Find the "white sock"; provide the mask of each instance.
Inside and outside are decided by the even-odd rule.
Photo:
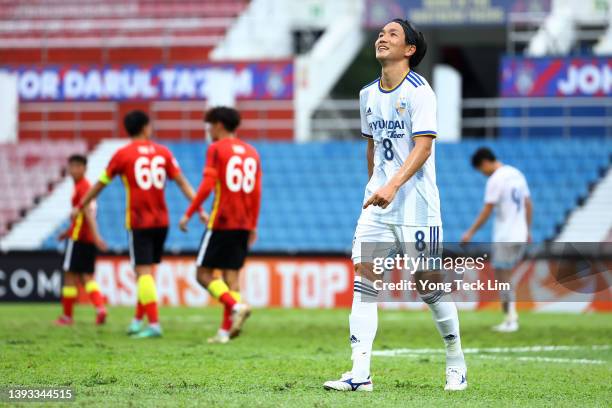
[[[445,344],[446,350],[446,365],[465,368],[465,361],[461,346],[459,322],[456,305],[452,299],[448,296],[442,296],[443,292],[433,292],[422,296],[422,298],[428,305],[432,313],[432,317]]]
[[[376,296],[377,292],[373,288],[372,284],[369,280],[359,277],[355,277],[354,288],[354,293],[351,313],[349,317],[350,329],[350,338],[352,350],[352,358],[353,362],[352,373],[354,382],[365,382],[370,375],[370,365],[372,346],[377,330],[377,307]]]
[[[149,327],[155,330],[160,331],[161,331],[161,328],[159,323],[151,323],[153,324],[149,324]]]
[[[141,324],[142,320],[141,319],[133,318],[132,323],[133,324]]]
[[[505,321],[514,321],[518,320],[518,316],[516,310],[515,294],[513,289],[508,290],[500,290],[499,294],[505,316]]]
[[[506,319],[510,321],[518,321],[518,315],[516,311],[516,303],[513,301],[509,302],[508,303],[507,308]]]

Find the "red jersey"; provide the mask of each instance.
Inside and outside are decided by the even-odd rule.
[[[174,179],[180,172],[179,165],[170,151],[166,147],[148,140],[135,140],[117,151],[111,159],[105,171],[100,178],[101,183],[108,184],[114,176],[120,175],[126,189],[126,217],[125,222],[127,230],[134,229],[168,227],[168,213],[164,194],[164,190],[167,178]]]
[[[68,232],[68,237],[74,241],[77,241],[87,243],[94,243],[94,237],[88,222],[85,218],[84,213],[80,212],[77,217],[73,220]],[[79,205],[83,198],[89,190],[91,186],[88,180],[84,177],[75,183],[74,190],[71,201],[73,207],[77,207]],[[95,218],[95,201],[92,201],[89,205],[94,209],[93,214]]]
[[[254,147],[236,138],[225,138],[210,145],[207,152],[206,162],[203,173],[204,177],[197,194],[187,212],[188,217],[195,213],[214,187],[214,201],[208,225],[208,229],[219,230],[252,230],[256,228],[259,213],[261,197],[261,169],[259,156]]]

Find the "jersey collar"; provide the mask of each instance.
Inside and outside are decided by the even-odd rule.
[[[408,75],[411,71],[410,69],[409,69],[404,76],[400,82],[393,88],[389,89],[383,88],[381,84],[382,78],[382,74],[378,81],[378,87],[381,92],[386,93],[390,93],[394,91],[400,87]]]

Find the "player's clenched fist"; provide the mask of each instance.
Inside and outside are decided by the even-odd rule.
[[[76,219],[77,215],[78,216],[80,212],[81,214],[82,209],[78,207],[73,207],[70,214],[70,219],[72,220]]]
[[[189,221],[189,217],[185,215],[180,219],[179,223],[179,227],[181,231],[186,232],[188,231],[187,225]]]
[[[185,215],[180,219],[179,223],[179,227],[181,231],[186,232],[188,231],[187,225],[188,225],[190,218],[189,216]],[[209,216],[207,212],[203,210],[199,210],[199,217],[202,223],[206,225],[207,224],[209,220]]]
[[[374,193],[365,203],[363,206],[364,210],[371,205],[378,206],[384,209],[392,202],[397,192],[397,188],[393,186],[389,185],[385,185]]]

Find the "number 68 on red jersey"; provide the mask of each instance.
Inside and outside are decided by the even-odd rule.
[[[261,197],[261,165],[259,155],[253,146],[241,140],[232,137],[223,139],[213,143],[208,147],[205,166],[203,172],[203,180],[197,195],[187,212],[190,217],[206,198],[212,189],[214,189],[214,200],[209,219],[208,228],[215,230],[252,230],[256,228],[259,213]]]

